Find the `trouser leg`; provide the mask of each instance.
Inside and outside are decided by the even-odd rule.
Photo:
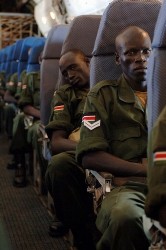
[[[97,217],[96,223],[98,228],[102,233],[102,236],[97,245],[97,250],[147,250],[149,246],[149,242],[144,232],[143,227],[142,220],[142,216],[144,213],[144,208],[145,194],[137,190],[132,189],[124,187],[120,187],[115,189],[106,197],[102,203],[102,205]]]
[[[10,147],[9,151],[14,154],[17,153],[23,153],[30,152],[31,150],[30,145],[27,141],[27,130],[25,129],[24,118],[25,117],[23,113],[22,113],[20,114],[19,114],[15,117],[13,127],[13,136]]]
[[[7,134],[9,138],[12,138],[13,122],[13,120],[16,115],[17,108],[16,108],[15,104],[7,104],[9,105],[5,106],[4,110],[5,120],[5,129]]]
[[[80,169],[76,163],[75,158],[75,154],[70,152],[66,152],[53,156],[49,164],[48,168],[46,172],[46,182],[48,189],[54,200],[55,208],[57,216],[61,221],[71,229],[73,233],[76,238],[77,243],[83,241],[86,243],[88,242],[87,249],[93,249],[91,241],[92,241],[92,236],[90,231],[88,227],[88,223],[91,222],[91,218],[94,222],[92,218],[94,214],[93,211],[93,204],[91,195],[87,193],[87,188],[85,182],[85,176],[84,172]]]
[[[28,130],[27,139],[29,144],[31,144],[36,153],[37,160],[38,160],[41,172],[41,176],[42,180],[41,179],[42,185],[42,193],[46,193],[47,192],[45,184],[45,175],[48,163],[44,158],[42,154],[42,144],[43,143],[39,142],[38,128],[39,128],[39,121],[36,121]]]

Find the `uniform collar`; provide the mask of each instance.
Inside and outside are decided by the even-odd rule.
[[[134,107],[143,112],[145,112],[144,108],[142,107],[141,103],[136,96],[135,97],[134,91],[129,85],[124,77],[123,73],[118,80],[118,84],[120,87],[118,90],[118,96],[120,100],[126,103],[129,103],[134,104]]]
[[[133,89],[131,88],[124,77],[123,73],[118,80],[118,84],[120,87],[118,90],[118,95],[120,100],[127,103],[135,103],[135,97]]]

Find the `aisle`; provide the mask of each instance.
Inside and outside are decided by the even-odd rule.
[[[12,247],[12,250],[65,250],[69,249],[68,243],[62,238],[51,238],[48,234],[48,226],[51,219],[46,209],[40,201],[38,196],[35,192],[33,186],[29,184],[24,188],[19,188],[13,187],[12,183],[14,172],[15,171],[6,169],[6,166],[9,159],[8,153],[8,140],[4,135],[0,134],[0,194],[0,215],[1,216],[9,236]]]

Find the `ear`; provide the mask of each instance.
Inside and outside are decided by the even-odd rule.
[[[117,65],[120,65],[120,57],[118,53],[119,52],[115,52],[115,61]]]

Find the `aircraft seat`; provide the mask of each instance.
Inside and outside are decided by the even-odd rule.
[[[147,78],[148,94],[148,124],[149,134],[154,124],[160,113],[165,106],[166,104],[166,100],[165,96],[166,88],[165,82],[166,76],[166,72],[165,68],[166,62],[166,27],[165,29],[166,17],[165,13],[166,7],[166,1],[164,1],[161,8],[156,25],[153,39],[152,44],[152,52],[150,56],[148,68]]]
[[[54,92],[57,88],[57,84],[59,75],[59,60],[63,43],[68,31],[68,25],[57,25],[51,29],[46,40],[45,45],[43,51],[41,67],[41,97],[40,95],[41,103],[41,121],[44,126],[48,123],[50,114],[51,112],[51,100],[53,96]]]
[[[29,49],[33,46],[34,41],[36,40],[36,37],[29,37],[25,38],[22,45],[19,59],[18,68],[18,80],[20,80],[20,78],[21,72],[27,68],[28,59],[29,55],[28,53]]]
[[[113,0],[106,9],[102,17],[96,39],[93,52],[93,56],[91,62],[91,71],[90,80],[91,86],[102,80],[107,79],[115,79],[121,74],[121,70],[119,66],[115,65],[114,52],[115,54],[115,44],[114,46],[115,39],[118,33],[125,28],[130,25],[135,25],[140,27],[146,30],[149,34],[152,39],[153,37],[154,28],[161,5],[161,1],[159,0]]]

